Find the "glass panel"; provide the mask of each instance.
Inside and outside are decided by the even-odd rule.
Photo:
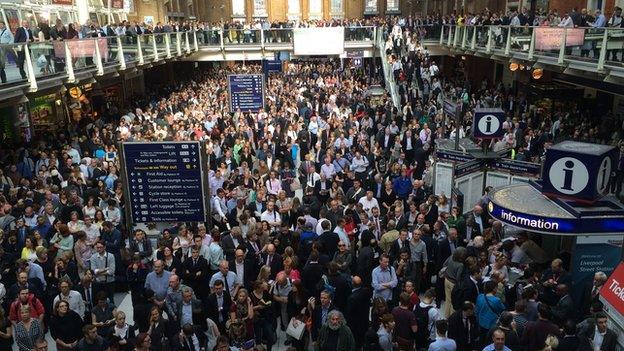
[[[624,62],[624,28],[608,28],[608,36],[606,57],[606,61],[611,63],[617,61]],[[590,37],[590,35],[586,33],[586,37]],[[599,44],[601,45],[601,41]]]
[[[533,29],[532,27],[524,27],[520,28],[516,27],[509,27],[510,32],[511,30],[510,47],[511,51],[529,53],[530,45]],[[539,53],[538,52],[537,47],[535,50],[535,54]]]
[[[142,35],[137,39],[141,40],[141,48],[143,56],[143,58],[145,62],[150,61],[154,58],[154,53],[152,41],[152,35]]]
[[[131,37],[120,37],[122,43],[124,58],[126,62],[127,63],[132,62],[136,62],[138,59],[138,48],[135,40]]]
[[[345,27],[345,41],[372,41],[374,38],[374,27]]]
[[[215,26],[211,28],[208,26],[203,30],[198,32],[197,35],[198,41],[200,45],[215,46],[220,46],[221,34],[221,30],[219,27]]]
[[[178,33],[169,33],[170,39],[170,51],[172,56],[177,56],[178,54],[177,47],[178,37]]]
[[[245,17],[245,0],[232,0],[232,17]]]
[[[235,29],[229,29],[226,33],[224,45],[228,45],[249,44],[259,44],[261,40],[261,30],[255,29],[251,29],[249,25],[246,24],[244,27]]]
[[[119,64],[118,47],[117,41],[116,37],[106,37],[97,39],[101,41],[106,41],[106,50],[100,50],[101,57],[103,65],[115,65]],[[102,48],[102,45],[99,46]]]
[[[161,33],[157,34],[154,34],[154,36],[156,43],[158,54],[159,54],[159,58],[162,58],[166,56],[166,51],[165,34]],[[191,39],[193,39],[192,37],[191,35]]]
[[[253,3],[253,16],[256,17],[268,17],[266,2],[266,0],[254,0]]]
[[[400,7],[399,0],[387,0],[387,12],[398,12],[400,11]]]
[[[508,31],[508,27],[500,26],[492,26],[492,47],[493,51],[495,49],[504,50],[506,46],[507,35]]]
[[[476,33],[475,31],[476,37],[475,46],[477,50],[486,51],[486,45],[487,47],[489,26],[476,26]]]
[[[66,40],[65,42],[68,44],[72,59],[73,66],[74,72],[87,69],[92,69],[96,67],[94,58],[95,54],[95,47],[96,41],[93,39],[84,39],[80,40]]]
[[[25,80],[27,76],[24,65],[23,45],[19,44],[0,44],[0,83],[5,84],[9,84]]]
[[[293,36],[292,29],[284,28],[286,29],[272,29],[265,31],[265,42],[270,43],[293,43]]]
[[[378,1],[376,0],[366,0],[365,5],[364,13],[367,14],[374,14],[378,13]]]
[[[323,7],[322,0],[308,0],[309,2],[309,16],[308,14],[309,19],[322,19],[323,15]]]
[[[288,0],[288,11],[287,16],[289,20],[293,20],[298,19],[302,16],[301,15],[300,0]]]
[[[343,0],[331,0],[330,5],[330,13],[333,18],[340,18],[344,17],[344,4]]]

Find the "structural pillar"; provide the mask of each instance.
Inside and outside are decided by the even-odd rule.
[[[78,19],[79,23],[83,24],[86,23],[89,19],[88,3],[87,0],[75,0],[75,4],[77,8]]]

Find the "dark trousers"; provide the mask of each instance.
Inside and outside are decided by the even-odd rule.
[[[24,70],[25,57],[25,53],[24,50],[27,50],[27,47],[23,47],[22,50],[17,52],[17,65],[19,69],[20,74],[23,80],[27,78],[26,72]]]

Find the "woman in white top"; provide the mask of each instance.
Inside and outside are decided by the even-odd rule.
[[[96,213],[98,209],[95,205],[95,200],[93,196],[90,196],[82,210],[83,216],[88,216],[92,218],[94,218]]]

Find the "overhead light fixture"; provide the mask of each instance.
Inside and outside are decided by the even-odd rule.
[[[518,63],[514,62],[512,62],[509,64],[509,68],[512,72],[518,70],[519,66]]]
[[[526,67],[522,64],[519,64],[519,68],[520,70],[524,70],[525,68]]]
[[[18,101],[19,104],[24,104],[29,102],[30,101],[26,95],[22,95]]]
[[[63,94],[66,92],[67,92],[67,87],[66,89],[65,85],[61,85],[60,89],[59,90],[60,93]]]
[[[541,78],[542,78],[543,74],[543,69],[539,68],[537,68],[533,70],[532,75],[533,79],[537,80]]]

